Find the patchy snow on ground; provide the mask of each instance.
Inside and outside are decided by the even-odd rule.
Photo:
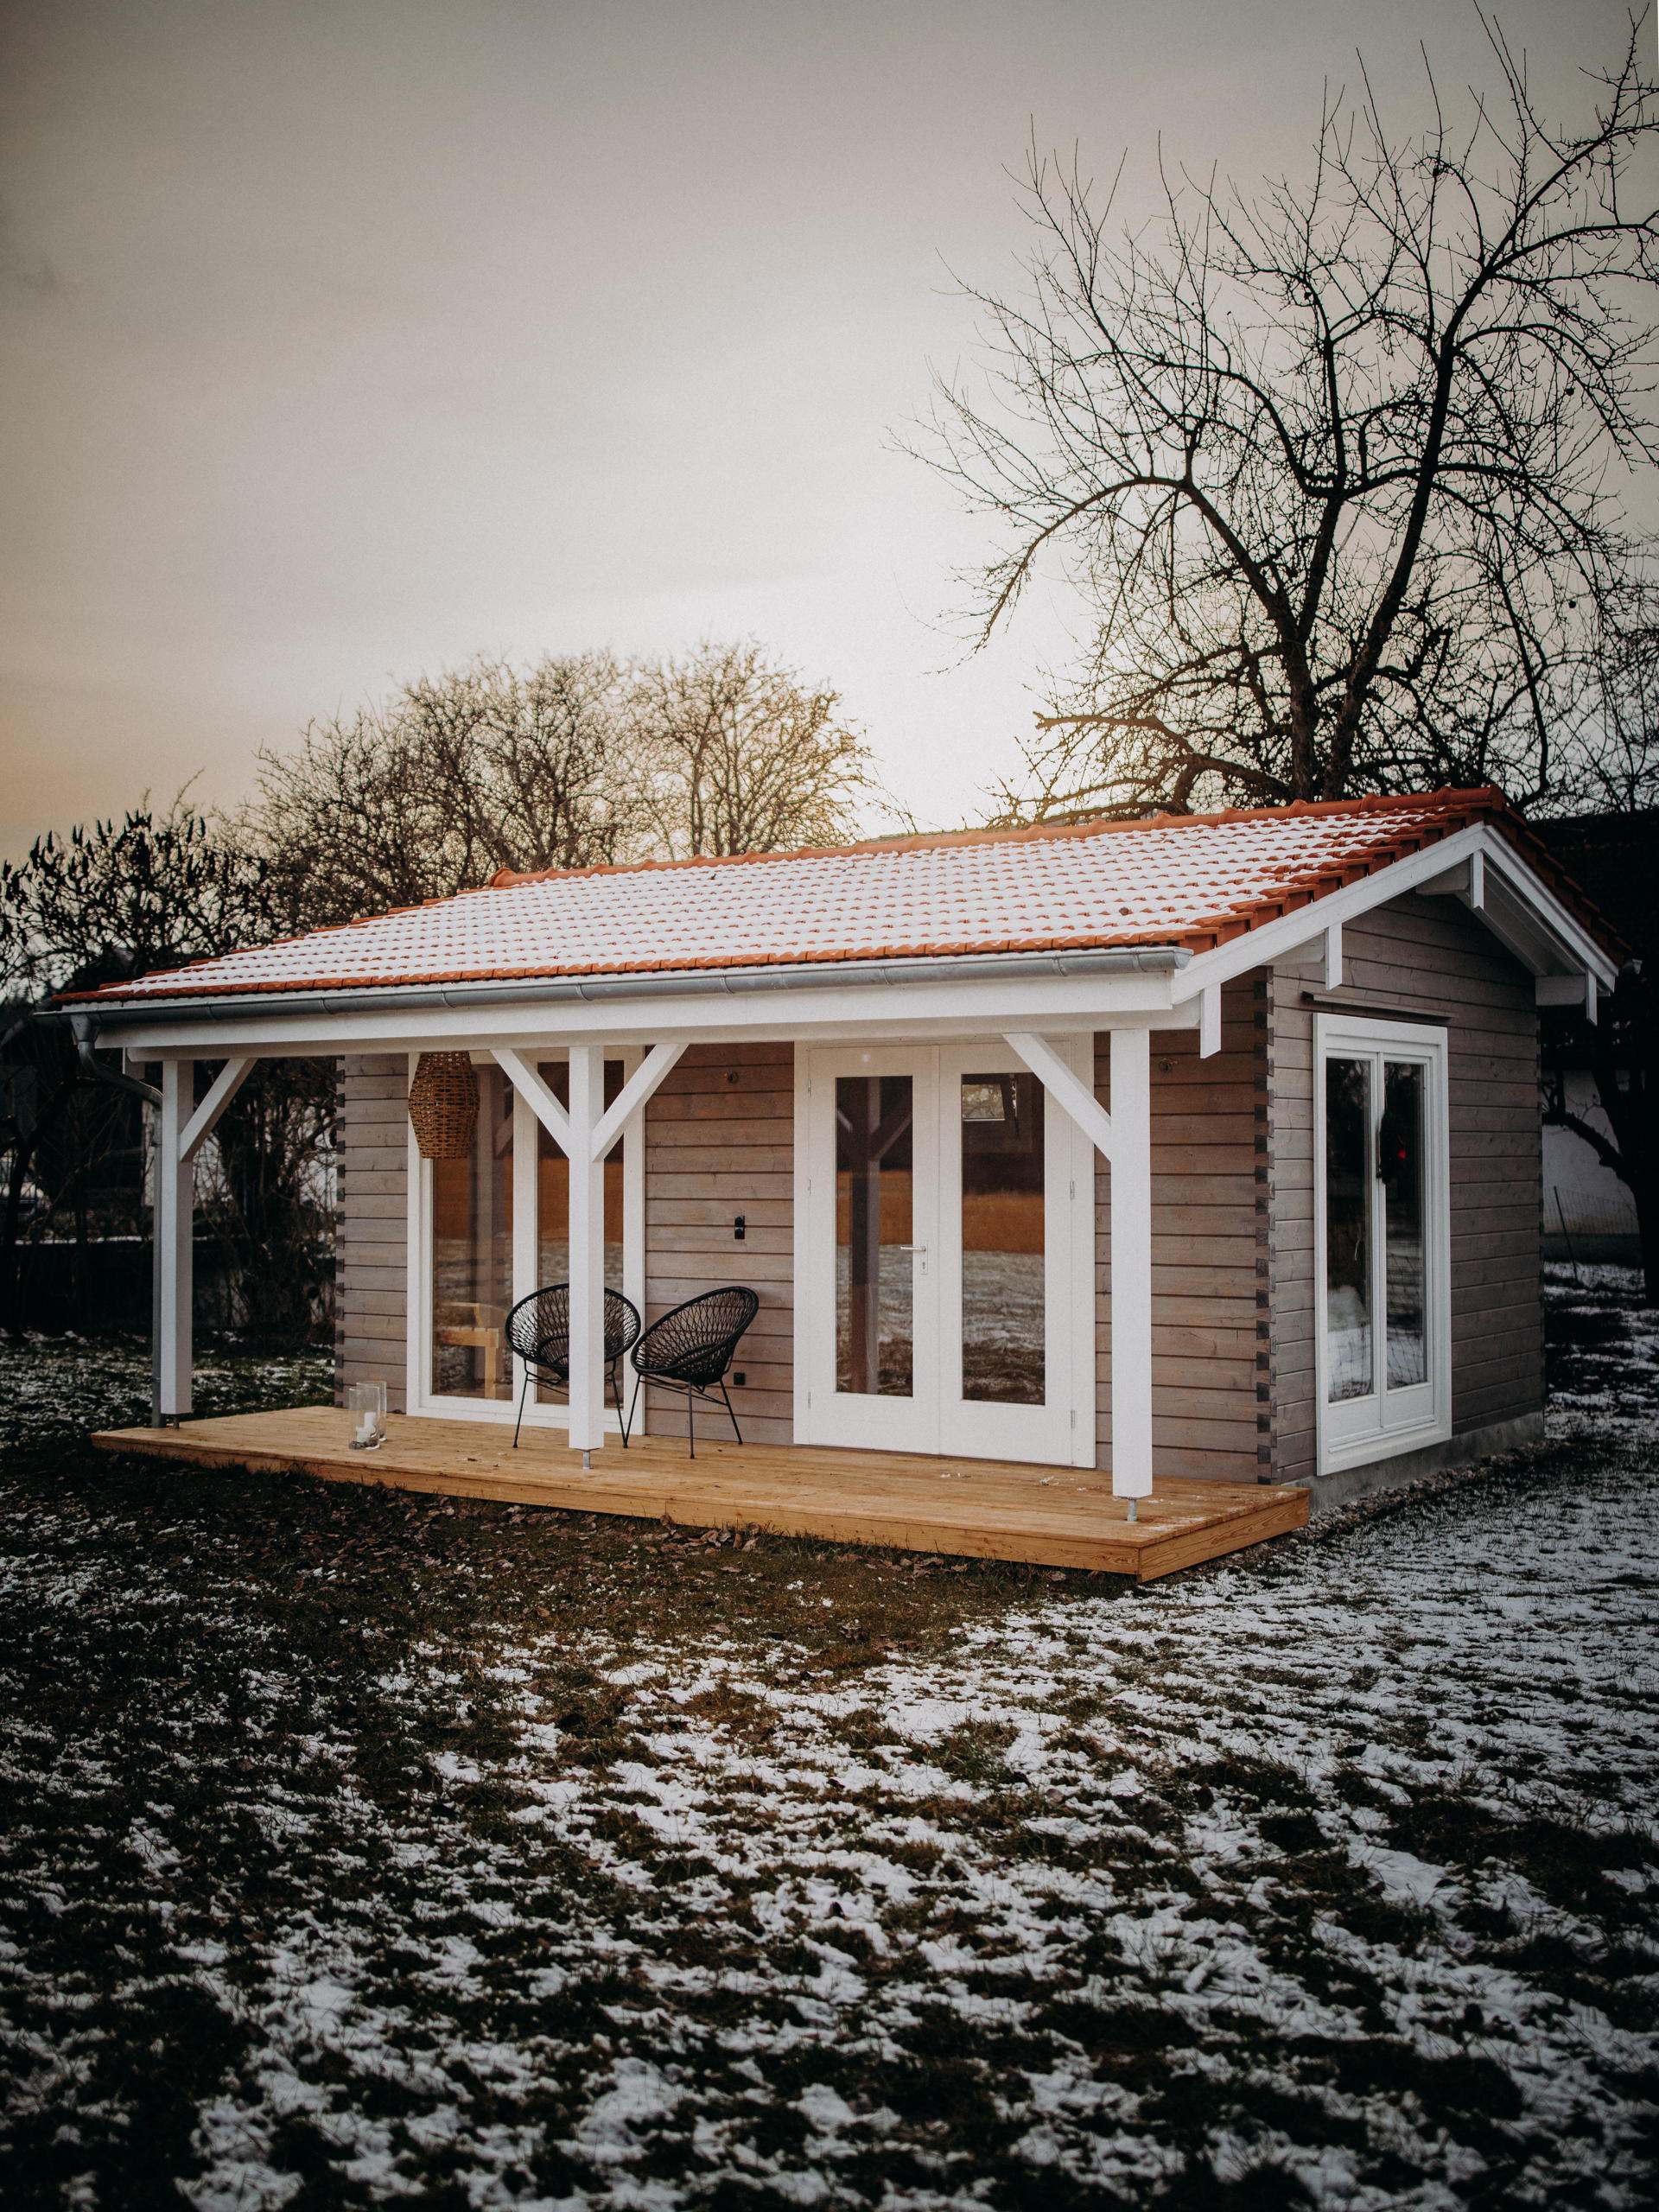
[[[473,2207],[1264,2207],[1636,2206],[1654,2201],[1659,2133],[1659,1329],[1616,1271],[1559,1270],[1551,1284],[1554,1443],[1334,1527],[1154,1586],[667,1529],[95,1459],[69,1432],[143,1389],[139,1350],[35,1345],[5,1357],[14,1444],[0,1491],[0,2163],[8,2203],[271,2208],[413,2202]],[[316,1395],[319,1374],[225,1351],[208,1362],[214,1405]]]

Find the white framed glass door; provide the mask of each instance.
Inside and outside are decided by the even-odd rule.
[[[942,1048],[938,1057],[938,1322],[941,1352],[940,1450],[978,1456],[1071,1464],[1078,1422],[1073,1376],[1077,1310],[1074,1262],[1079,1184],[1092,1199],[1092,1162],[1066,1115],[1050,1106],[1042,1084],[1005,1046],[981,1044]],[[1083,1296],[1087,1324],[1092,1331],[1092,1273]]]
[[[938,1449],[938,1382],[932,1244],[937,1209],[934,1125],[937,1053],[894,1048],[804,1052],[798,1098],[797,1295],[797,1433],[801,1439],[868,1449],[930,1452]]]
[[[1050,1107],[1042,1086],[1005,1046],[995,1040],[972,1045],[805,1052],[798,1083],[796,1433],[801,1440],[877,1449],[1093,1465],[1092,1156],[1067,1117]]]
[[[1449,1197],[1446,1120],[1446,1039],[1440,1029],[1333,1015],[1314,1020],[1316,1358],[1322,1470],[1354,1465],[1440,1440],[1450,1433]]]

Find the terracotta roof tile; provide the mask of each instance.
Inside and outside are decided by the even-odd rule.
[[[1535,864],[1558,874],[1498,792],[1484,789],[1115,823],[914,837],[836,849],[499,878],[485,888],[140,978],[87,996],[127,1000],[522,978],[607,975],[1022,950],[1151,946],[1204,950],[1483,818],[1505,830]]]

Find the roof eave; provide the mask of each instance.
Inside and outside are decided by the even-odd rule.
[[[945,985],[1122,976],[1174,976],[1193,957],[1187,948],[1170,944],[811,963],[606,976],[589,975],[214,994],[142,995],[84,1000],[54,1009],[55,1019],[91,1016],[112,1042],[125,1031],[175,1030],[181,1043],[195,1030],[207,1035],[228,1023],[267,1025],[277,1033],[298,1022],[461,1012],[485,1014],[582,1006],[626,1009],[631,1024],[647,1015],[652,1005],[671,1006],[690,1000],[741,1000],[851,989],[907,992]]]

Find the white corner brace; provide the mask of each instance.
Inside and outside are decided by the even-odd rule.
[[[505,1047],[496,1047],[492,1053],[516,1091],[524,1098],[535,1116],[568,1160],[570,1155],[571,1135],[569,1115],[537,1069],[518,1052]]]
[[[1198,1052],[1200,1058],[1212,1057],[1220,1051],[1222,1039],[1220,986],[1207,987],[1199,995]]]
[[[1042,1038],[1029,1033],[1004,1033],[1004,1041],[1039,1080],[1097,1150],[1111,1162],[1116,1141],[1112,1118],[1090,1089]]]
[[[601,1161],[631,1121],[648,1103],[687,1050],[686,1043],[658,1043],[653,1045],[599,1122],[593,1137],[594,1158]]]
[[[654,1045],[594,1128],[590,1138],[593,1162],[602,1161],[625,1128],[648,1103],[688,1048],[683,1043]],[[537,1068],[515,1050],[504,1046],[493,1048],[493,1056],[568,1160],[571,1156],[572,1134],[570,1117]]]
[[[228,1059],[178,1137],[178,1160],[181,1166],[190,1166],[226,1109],[251,1073],[256,1064],[254,1058]]]

